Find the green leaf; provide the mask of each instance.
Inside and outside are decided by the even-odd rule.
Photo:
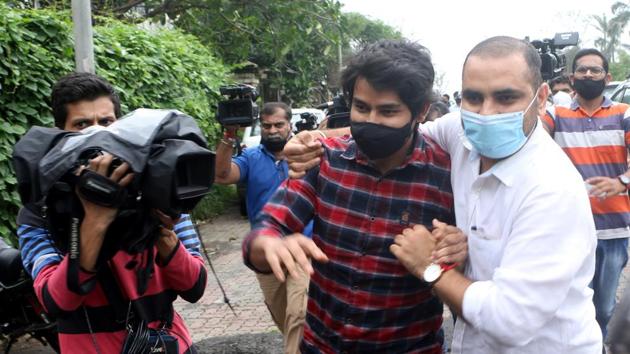
[[[38,89],[37,83],[29,82],[24,84],[25,87],[33,91],[37,91]]]

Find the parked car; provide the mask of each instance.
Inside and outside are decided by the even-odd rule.
[[[629,104],[630,104],[630,80],[627,80],[620,83],[613,92],[610,97],[613,101],[618,102]]]
[[[612,95],[616,90],[619,85],[623,83],[620,81],[611,81],[605,86],[603,94],[607,97],[612,97]]]

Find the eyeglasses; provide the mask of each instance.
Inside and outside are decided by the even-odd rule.
[[[581,74],[581,75],[585,75],[590,71],[592,75],[597,76],[604,74],[605,72],[604,68],[603,68],[599,66],[578,66],[575,70],[575,72]]]

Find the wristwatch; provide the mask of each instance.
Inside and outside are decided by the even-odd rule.
[[[630,183],[630,177],[629,177],[624,174],[622,174],[617,177],[622,184],[623,184],[627,190]]]
[[[440,278],[443,273],[454,268],[458,266],[458,263],[444,263],[440,264],[432,263],[424,270],[423,275],[424,281],[432,285]]]

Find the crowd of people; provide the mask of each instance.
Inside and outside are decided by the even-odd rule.
[[[341,76],[341,85],[350,107],[350,127],[307,131],[291,136],[291,108],[280,102],[266,102],[260,111],[261,144],[233,157],[239,126],[226,126],[216,148],[215,183],[247,185],[246,202],[251,229],[241,244],[244,263],[255,273],[269,311],[284,338],[284,353],[442,353],[447,346],[442,329],[444,303],[456,317],[451,349],[452,353],[599,353],[607,351],[606,341],[621,273],[627,262],[630,219],[628,151],[630,144],[630,108],[603,95],[604,86],[611,80],[606,57],[593,48],[578,51],[568,75],[543,82],[539,52],[524,40],[501,36],[487,39],[472,47],[463,64],[461,92],[437,96],[433,90],[435,72],[427,48],[407,41],[382,41],[366,46],[349,60]],[[153,209],[162,224],[155,247],[133,255],[121,249],[105,261],[99,256],[108,228],[117,215],[117,209],[98,205],[77,195],[84,213],[80,225],[79,289],[69,287],[69,256],[60,253],[50,236],[47,219],[38,205],[24,205],[18,216],[18,233],[24,266],[33,278],[37,297],[47,311],[56,316],[62,353],[129,353],[129,338],[142,329],[163,343],[165,353],[196,353],[183,319],[172,308],[177,296],[194,303],[203,295],[206,284],[205,267],[199,253],[199,238],[188,214],[175,219]],[[109,126],[121,116],[120,101],[111,85],[95,74],[75,73],[60,78],[53,88],[51,103],[57,128],[78,132],[93,125]],[[103,153],[84,166],[125,188],[135,178],[126,162],[111,170],[113,156]],[[138,291],[140,268],[150,263],[152,271],[145,289]]]

